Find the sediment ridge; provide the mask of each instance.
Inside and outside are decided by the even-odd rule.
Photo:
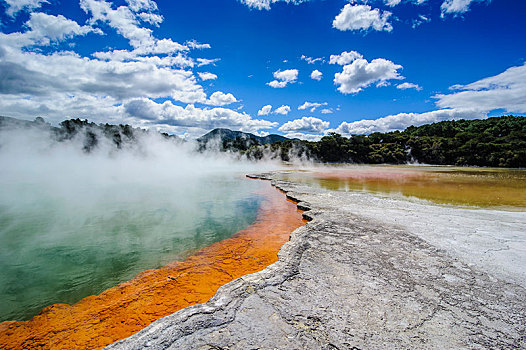
[[[483,267],[468,263],[457,255],[428,241],[401,225],[390,224],[362,215],[345,205],[354,199],[347,193],[312,188],[290,182],[275,180],[273,172],[249,177],[269,180],[306,212],[302,215],[311,221],[293,232],[289,241],[280,249],[278,261],[259,272],[241,277],[221,287],[212,299],[206,303],[188,307],[157,321],[130,337],[110,345],[107,349],[380,349],[449,349],[456,348],[485,349],[489,348],[510,349],[526,348],[526,289],[519,283],[493,272],[487,274]]]

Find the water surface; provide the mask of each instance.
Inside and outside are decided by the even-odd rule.
[[[365,191],[392,196],[414,197],[442,204],[491,208],[506,210],[526,210],[526,170],[510,169],[441,167],[407,166],[343,166],[337,167],[319,168],[301,172],[292,172],[283,175],[283,179],[296,181],[332,190],[347,191]]]
[[[121,282],[131,279],[140,271],[158,267],[175,260],[181,260],[192,252],[228,237],[251,224],[256,218],[261,196],[255,193],[262,184],[258,182],[230,174],[201,176],[194,181],[163,183],[143,181],[132,184],[128,181],[119,185],[118,181],[110,183],[99,182],[71,187],[65,184],[62,191],[41,186],[32,182],[16,181],[0,183],[0,265],[0,321],[28,319],[38,313],[42,308],[55,303],[74,303],[86,296],[99,293]]]

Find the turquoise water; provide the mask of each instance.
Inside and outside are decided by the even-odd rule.
[[[166,184],[141,182],[135,184],[101,183],[82,185],[58,191],[30,182],[0,183],[0,218],[0,321],[29,319],[44,307],[56,303],[74,303],[86,296],[99,293],[121,282],[131,279],[142,270],[160,267],[171,261],[182,259],[191,252],[226,238],[249,225],[255,220],[261,198],[254,193],[261,185],[259,182],[229,175],[200,176],[198,181]]]

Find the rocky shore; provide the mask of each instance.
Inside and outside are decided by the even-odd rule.
[[[432,240],[428,232],[418,232],[422,227],[379,220],[372,215],[363,215],[350,203],[356,199],[344,192],[334,192],[273,179],[274,174],[253,175],[252,177],[270,180],[306,211],[303,215],[312,221],[293,232],[289,241],[281,249],[278,261],[260,272],[245,276],[223,286],[209,302],[185,308],[152,324],[134,335],[111,345],[106,349],[444,349],[526,349],[526,291],[521,275],[523,267],[508,269],[501,259],[496,261],[497,267],[489,268],[465,257],[462,249],[449,249],[442,239]],[[507,245],[509,256],[519,255],[524,246],[520,238]],[[484,250],[478,249],[473,255],[481,255]],[[416,216],[416,220],[425,220],[425,216]]]

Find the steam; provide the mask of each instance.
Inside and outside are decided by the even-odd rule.
[[[114,133],[109,136],[96,127],[89,127],[65,136],[53,128],[37,123],[22,125],[0,125],[0,193],[0,264],[4,267],[0,272],[0,320],[29,318],[44,307],[57,302],[73,303],[88,295],[97,293],[133,276],[141,270],[157,267],[184,256],[187,252],[223,239],[253,222],[261,197],[254,194],[262,185],[256,181],[243,179],[246,173],[260,172],[278,168],[279,163],[247,161],[233,154],[210,151],[196,152],[196,144],[153,132],[134,132],[133,137],[118,136],[121,141],[117,148]]]

